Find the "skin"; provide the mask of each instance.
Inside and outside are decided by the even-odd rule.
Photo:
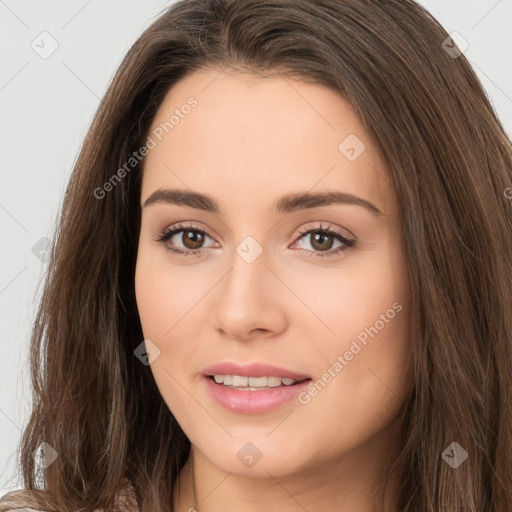
[[[152,130],[164,122],[193,95],[199,103],[148,153],[142,181],[141,204],[158,188],[180,188],[208,194],[220,204],[219,214],[161,202],[143,207],[135,280],[136,295],[144,336],[158,346],[160,353],[150,367],[163,398],[192,443],[191,455],[176,484],[175,511],[188,511],[194,504],[193,478],[194,474],[198,511],[320,511],[359,512],[375,510],[396,511],[396,480],[391,479],[383,510],[378,492],[374,510],[372,500],[383,464],[396,455],[397,419],[411,386],[409,281],[396,194],[376,146],[349,103],[327,87],[292,78],[262,78],[254,75],[203,69],[187,76],[170,89],[153,122]],[[320,379],[366,328],[372,326],[397,302],[402,308],[362,348],[306,406],[296,399],[264,414],[243,414],[225,410],[207,394],[201,374],[206,367],[223,361],[266,362]],[[283,195],[312,191],[343,191],[372,202],[383,213],[377,216],[359,205],[333,204],[281,214],[270,213],[270,206]],[[333,251],[344,244],[336,238],[314,245],[314,234],[300,235],[299,230],[321,226],[334,227],[357,241],[353,247],[328,257],[317,256],[323,249]],[[182,221],[208,232],[203,243],[193,246],[182,231],[165,244],[155,240],[163,230]],[[246,236],[252,236],[262,248],[262,254],[249,265],[235,250]],[[356,134],[367,148],[352,162],[337,147],[350,134]],[[247,468],[236,455],[247,442],[252,442],[262,454],[257,464]],[[185,256],[171,253],[165,245],[187,250],[200,246],[202,254]]]

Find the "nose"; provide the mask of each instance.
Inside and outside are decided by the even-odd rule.
[[[269,266],[264,251],[255,261],[249,262],[235,253],[232,262],[232,267],[227,273],[215,289],[214,303],[211,322],[215,329],[220,332],[226,337],[242,341],[248,341],[252,339],[271,338],[283,331],[286,327],[287,320],[285,304],[287,290]]]

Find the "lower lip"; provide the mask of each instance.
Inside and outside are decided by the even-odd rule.
[[[234,389],[215,383],[212,378],[205,377],[206,385],[208,391],[212,398],[219,404],[230,411],[245,414],[260,414],[274,409],[294,399],[309,386],[311,379],[293,385],[287,386],[282,386],[256,391]]]

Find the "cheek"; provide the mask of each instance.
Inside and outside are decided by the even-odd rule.
[[[408,304],[404,300],[401,307],[380,309],[377,301],[368,313],[369,306],[367,302],[364,315],[354,319],[340,314],[336,328],[339,333],[335,340],[311,358],[327,362],[318,367],[317,379],[300,399],[303,406],[296,419],[302,425],[310,418],[315,418],[315,425],[323,425],[323,439],[317,439],[315,449],[342,451],[348,447],[357,445],[386,427],[402,409],[412,384],[412,377],[409,362],[410,339],[408,330],[409,314]],[[387,323],[379,318],[381,312],[386,315]],[[317,435],[314,427],[310,433],[311,439]]]
[[[146,249],[140,246],[137,262],[135,277],[135,291],[138,310],[144,337],[149,339],[156,344],[160,351],[160,355],[151,365],[152,371],[161,379],[166,377],[165,369],[173,375],[183,373],[186,368],[190,368],[193,360],[195,347],[191,340],[197,337],[193,331],[195,323],[193,319],[194,311],[205,292],[192,266],[181,269],[171,268],[163,256],[153,248]],[[165,385],[172,385],[172,381]]]
[[[163,294],[164,290],[160,280],[158,279],[160,272],[157,267],[150,264],[150,262],[139,256],[136,269],[135,278],[135,288],[136,300],[144,336],[151,339],[160,337],[164,331],[165,327],[162,322],[163,312],[164,308],[169,307],[169,311],[172,311],[171,304],[166,305],[171,297]]]
[[[149,247],[145,244],[140,244],[138,253],[135,276],[135,290],[137,305],[144,335],[150,338],[154,337],[160,339],[164,338],[178,321],[192,306],[194,300],[198,294],[199,290],[194,291],[197,287],[197,278],[193,278],[191,270],[179,271],[170,267],[166,253],[159,248]]]
[[[310,345],[325,363],[334,361],[339,354],[349,350],[353,340],[357,340],[362,347],[369,346],[371,340],[380,340],[379,346],[385,346],[387,339],[396,339],[397,344],[403,337],[399,333],[407,322],[407,307],[410,294],[409,290],[405,263],[399,254],[389,248],[364,254],[341,263],[339,269],[333,268],[321,269],[312,277],[305,279],[303,273],[299,281],[291,270],[286,277],[288,283],[293,283],[293,288],[297,295],[304,298],[310,311],[315,315],[310,326],[310,339],[321,341]],[[361,353],[357,359],[362,360]]]
[[[184,294],[179,293],[182,285],[182,279],[173,274],[172,280],[165,267],[145,256],[144,250],[140,249],[138,257],[135,278],[135,291],[138,310],[142,328],[145,339],[150,339],[159,349],[159,355],[151,364],[148,371],[151,371],[161,395],[167,406],[178,418],[183,418],[194,405],[187,393],[183,393],[183,389],[180,383],[185,382],[186,368],[193,368],[194,348],[189,342],[190,337],[186,331],[187,322],[182,320],[191,307],[184,298]]]
[[[321,343],[311,344],[311,359],[322,363],[317,366],[319,380],[317,385],[312,388],[310,397],[304,396],[304,402],[310,402],[316,414],[325,415],[325,421],[329,421],[329,403],[343,404],[339,420],[351,410],[354,429],[361,423],[373,422],[372,417],[388,418],[395,413],[409,390],[411,382],[409,363],[410,343],[409,329],[410,317],[410,293],[405,262],[401,254],[390,250],[377,258],[374,252],[372,262],[360,260],[352,268],[345,267],[338,279],[322,280],[321,285],[309,291],[308,302],[328,329],[322,328]]]

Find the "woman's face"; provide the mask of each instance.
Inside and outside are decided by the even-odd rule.
[[[229,473],[283,476],[354,458],[360,465],[369,464],[391,445],[392,427],[410,388],[409,341],[409,283],[401,231],[397,197],[374,143],[349,104],[329,88],[288,78],[267,78],[202,70],[186,76],[169,91],[153,122],[141,191],[142,220],[136,270],[136,296],[143,330],[153,362],[150,367],[163,398],[196,450],[207,461]],[[165,232],[176,228],[177,232],[158,242]]]

